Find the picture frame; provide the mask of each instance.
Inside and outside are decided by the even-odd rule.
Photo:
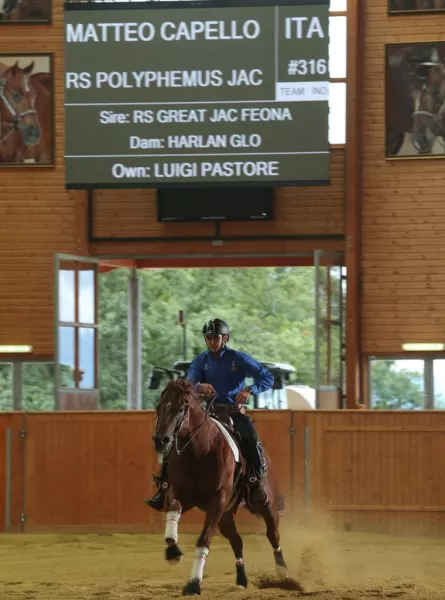
[[[436,42],[395,43],[385,45],[385,154],[387,159],[406,159],[445,158],[445,42]]]
[[[0,167],[54,167],[55,146],[53,89],[54,85],[53,53],[0,53]]]
[[[388,0],[388,14],[391,15],[416,14],[427,14],[445,12],[445,0]]]
[[[0,25],[34,24],[52,24],[52,0],[0,0]]]

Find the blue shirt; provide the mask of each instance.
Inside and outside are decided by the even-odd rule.
[[[247,354],[242,352],[231,349],[226,346],[219,356],[214,356],[208,349],[197,356],[190,365],[186,379],[195,383],[207,383],[212,385],[218,395],[214,402],[234,404],[236,395],[244,388],[245,377],[249,376],[254,379],[254,383],[251,387],[252,394],[258,394],[271,388],[274,382],[274,378],[270,371]]]

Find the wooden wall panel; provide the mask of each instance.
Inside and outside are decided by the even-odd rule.
[[[245,224],[221,224],[221,235],[234,235],[247,234],[251,235],[276,234],[342,234],[344,230],[344,148],[332,149],[331,160],[331,185],[327,187],[280,188],[277,192],[276,211],[276,220],[272,222]],[[155,192],[151,190],[99,190],[94,192],[93,230],[96,237],[114,238],[119,237],[192,236],[207,236],[213,234],[213,226],[209,224],[165,224],[156,222],[156,209]],[[183,253],[191,250],[182,243],[181,243]],[[256,250],[255,245],[251,243],[251,253]],[[117,252],[118,246],[113,245],[113,253]]]
[[[441,259],[445,246],[445,210],[443,206],[443,189],[445,181],[444,159],[427,159],[385,160],[385,43],[444,41],[445,14],[387,16],[387,0],[365,0],[364,135],[362,226],[363,243],[362,252],[362,350],[367,353],[400,352],[402,342],[442,342],[445,337],[445,314],[443,306],[443,294],[445,287],[445,262]]]
[[[32,344],[36,355],[49,355],[53,354],[52,299],[52,257],[54,252],[77,252],[76,225],[76,194],[65,192],[63,159],[64,149],[63,91],[63,3],[55,2],[53,8],[54,23],[50,26],[43,25],[23,26],[2,26],[0,38],[0,52],[15,53],[54,53],[53,65],[55,78],[55,167],[1,168],[0,235],[0,328],[0,344]]]
[[[156,514],[144,504],[143,499],[155,491],[151,483],[151,472],[157,470],[157,456],[153,449],[154,411],[136,413],[132,412],[108,413],[36,413],[27,416],[26,476],[25,495],[26,531],[87,529],[101,530],[138,529],[148,531],[157,529]]]
[[[326,509],[330,514],[332,524],[345,530],[365,530],[393,534],[443,534],[445,530],[445,508],[442,501],[445,491],[445,477],[438,458],[445,450],[445,412],[411,412],[323,411],[307,415],[307,420],[311,433],[312,507]]]

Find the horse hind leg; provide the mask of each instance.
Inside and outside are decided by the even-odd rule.
[[[273,549],[274,555],[275,566],[277,574],[280,579],[289,579],[288,567],[284,559],[283,553],[280,546],[280,536],[278,524],[279,524],[279,512],[269,503],[263,507],[261,513],[266,525],[266,535]]]
[[[166,513],[166,522],[164,539],[167,544],[165,552],[165,557],[168,562],[173,565],[177,564],[183,560],[183,553],[177,544],[178,540],[178,526],[181,514],[181,507],[178,502],[174,502],[172,506],[170,506]]]
[[[235,557],[236,573],[236,585],[245,588],[249,587],[243,559],[243,541],[236,527],[233,512],[228,512],[223,515],[219,524],[219,530],[224,537],[229,540],[231,546]]]

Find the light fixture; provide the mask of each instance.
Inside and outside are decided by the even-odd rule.
[[[6,354],[25,353],[29,353],[33,351],[33,346],[29,345],[0,345],[0,353]]]
[[[425,351],[441,351],[445,350],[445,343],[402,343],[402,349],[406,351],[416,351],[420,352]]]

